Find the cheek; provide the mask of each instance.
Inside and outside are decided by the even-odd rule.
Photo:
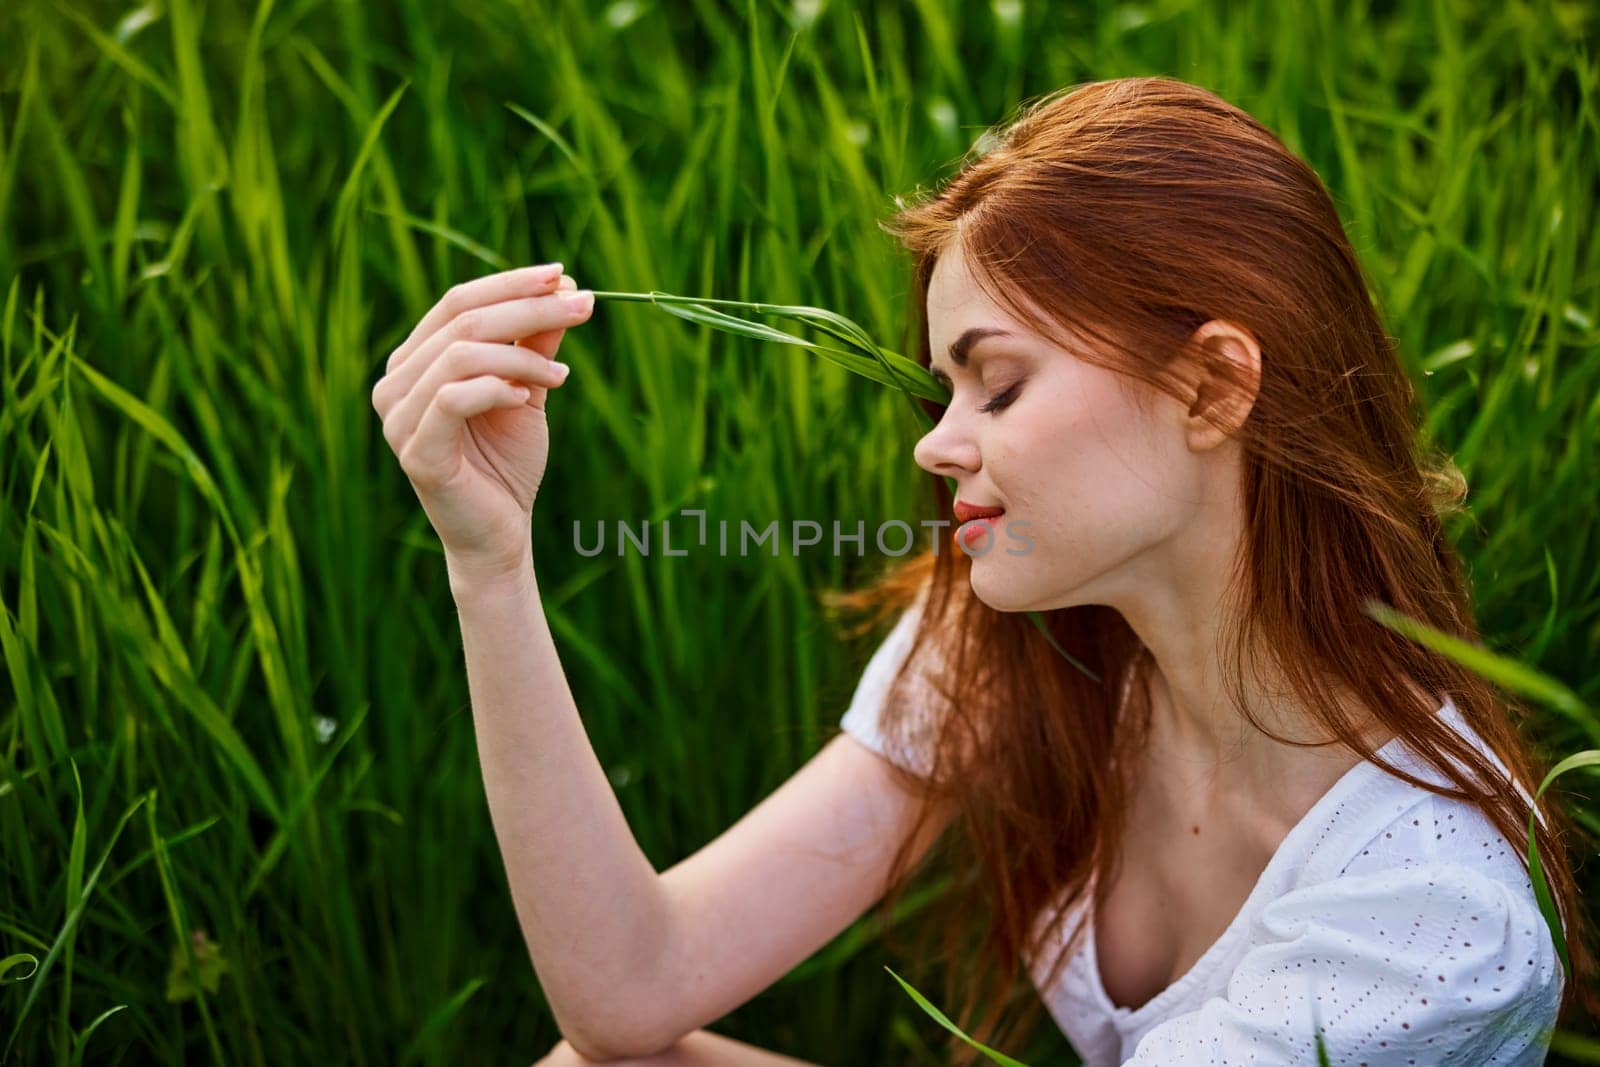
[[[1188,476],[1187,452],[1164,435],[1154,413],[1147,414],[1113,387],[1058,387],[1050,389],[1014,421],[995,452],[995,483],[1012,509],[1036,523],[1035,529],[1041,536],[1069,533],[1077,540],[1093,529],[1113,538],[1134,535],[1180,506]]]

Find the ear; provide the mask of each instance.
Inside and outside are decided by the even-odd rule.
[[[1260,386],[1260,347],[1249,329],[1225,320],[1213,319],[1198,327],[1189,340],[1196,359],[1189,382],[1192,400],[1185,429],[1189,447],[1196,452],[1219,446],[1242,426],[1254,404]]]

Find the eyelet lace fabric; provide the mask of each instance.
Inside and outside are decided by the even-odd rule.
[[[1363,761],[1338,780],[1286,835],[1231,924],[1187,973],[1135,1010],[1113,1004],[1100,981],[1092,922],[1053,986],[1039,989],[1046,1006],[1088,1067],[1315,1064],[1318,1028],[1330,1063],[1339,1067],[1457,1064],[1479,1067],[1542,1064],[1566,981],[1551,933],[1517,854],[1475,805],[1434,795]],[[912,606],[871,656],[840,727],[884,757],[924,773],[927,763],[918,749],[888,745],[875,720],[889,682],[909,649],[919,605]],[[1396,737],[1378,753],[1422,780],[1449,784]],[[1437,713],[1505,769],[1448,698]],[[1062,925],[1058,944],[1064,944],[1085,915],[1093,886]],[[1037,986],[1047,973],[1048,958],[1029,962]]]

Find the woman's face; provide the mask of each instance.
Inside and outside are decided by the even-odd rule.
[[[963,547],[952,537],[938,551],[966,551],[971,557],[974,595],[997,611],[1043,610],[1092,603],[1123,605],[1150,581],[1184,581],[1183,568],[1208,565],[1217,535],[1215,514],[1201,514],[1214,486],[1224,487],[1226,449],[1192,446],[1196,440],[1186,407],[1171,397],[1091,363],[1024,327],[986,297],[972,279],[958,247],[952,247],[937,260],[926,301],[934,372],[952,391],[940,422],[917,443],[914,460],[925,470],[954,479],[959,503],[1004,509],[992,531]],[[1136,387],[1153,395],[1148,413],[1139,409],[1131,393]]]

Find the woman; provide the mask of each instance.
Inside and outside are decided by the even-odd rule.
[[[899,617],[865,671],[836,739],[722,837],[660,875],[638,849],[585,737],[540,607],[528,523],[547,454],[543,403],[565,376],[548,357],[592,308],[555,267],[497,274],[453,289],[393,355],[372,399],[442,543],[458,607],[485,783],[524,935],[565,1040],[541,1062],[796,1063],[700,1029],[764,989],[877,903],[886,917],[920,865],[958,875],[941,903],[944,959],[978,959],[981,968],[951,969],[944,1002],[979,1039],[1010,1049],[1046,1005],[1088,1064],[1314,1063],[1317,1033],[1333,1063],[1539,1063],[1558,1011],[1593,1006],[1592,966],[1559,809],[1540,813],[1539,846],[1570,949],[1567,977],[1520,857],[1537,767],[1502,699],[1478,677],[1381,626],[1363,610],[1370,598],[1462,638],[1476,636],[1467,590],[1438,518],[1462,487],[1414,450],[1413,394],[1327,193],[1314,173],[1255,120],[1207,91],[1166,78],[1092,83],[1039,100],[935,195],[902,210],[892,228],[915,257],[913,308],[926,314],[919,358],[952,389],[915,451],[943,515],[965,523],[950,545],[837,602]],[[995,1037],[1019,963],[1041,991],[1031,1010]]]

